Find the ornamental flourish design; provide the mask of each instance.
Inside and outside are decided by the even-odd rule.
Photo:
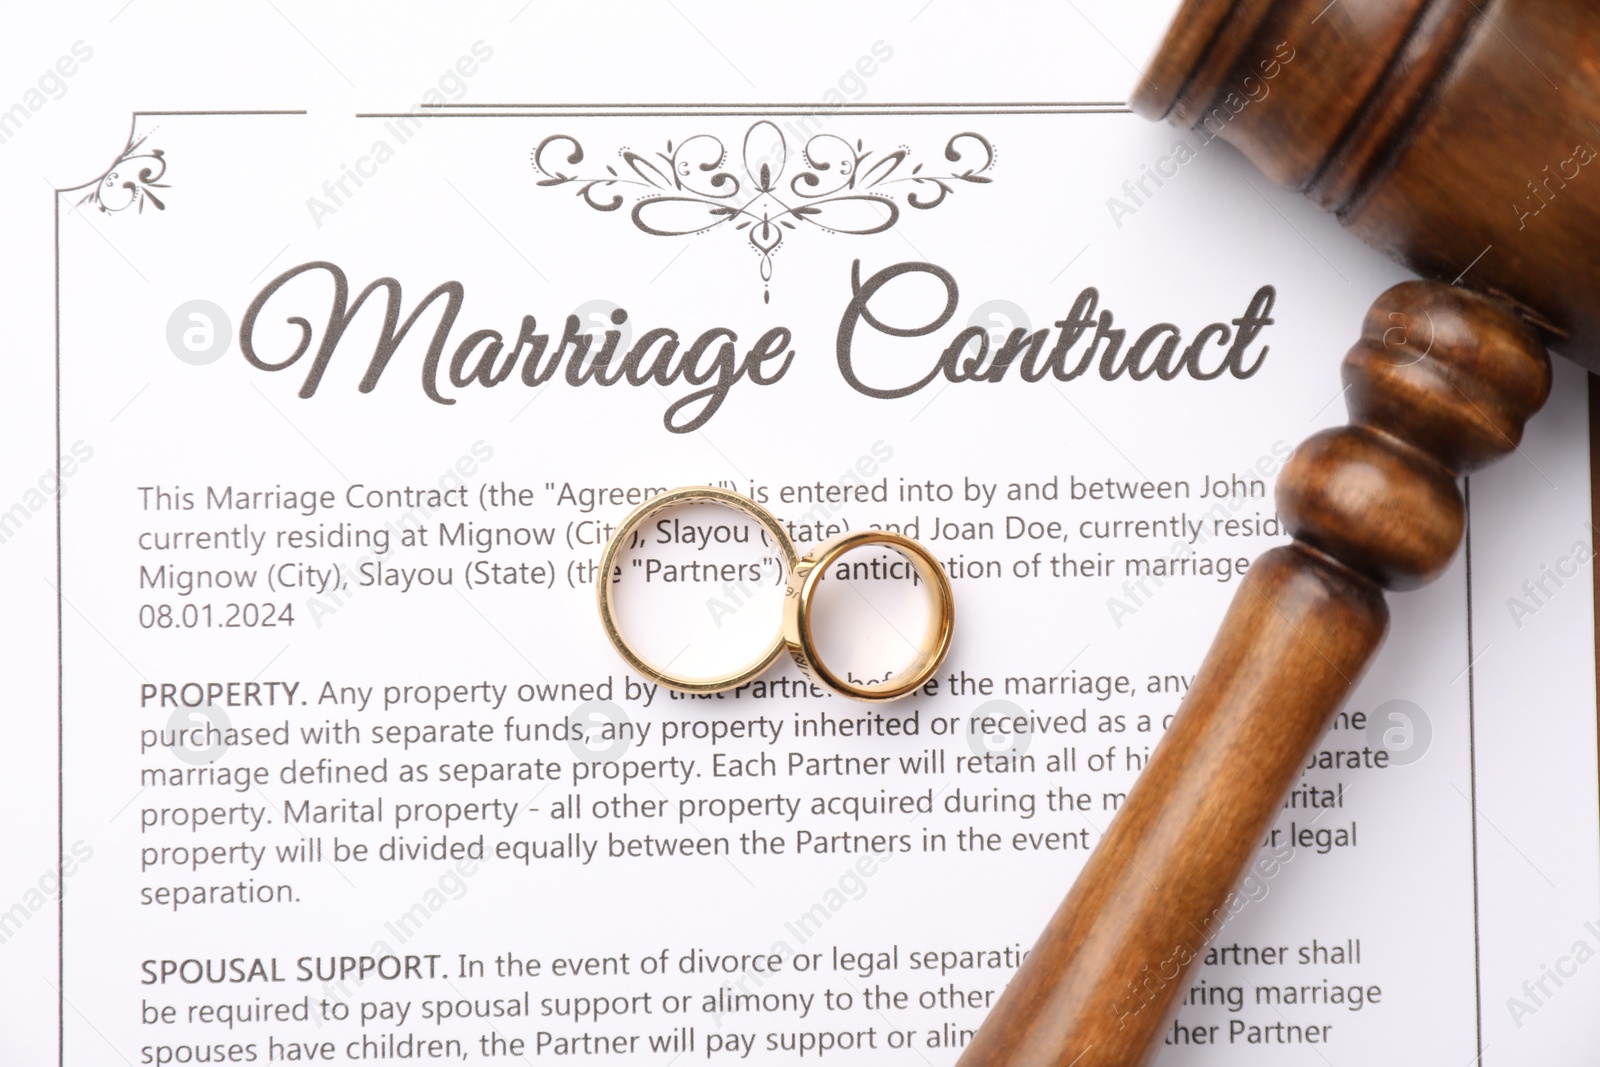
[[[158,148],[143,149],[148,134],[132,138],[112,166],[94,184],[90,192],[78,201],[78,205],[93,204],[103,213],[116,213],[132,207],[142,212],[147,201],[158,210],[165,210],[165,205],[152,190],[169,188],[161,180],[166,173],[167,165],[163,150]]]
[[[648,155],[621,147],[621,166],[606,164],[603,174],[570,172],[586,159],[578,139],[563,133],[544,138],[530,156],[541,187],[575,186],[575,195],[596,212],[615,212],[634,194],[638,194],[629,216],[639,231],[656,236],[686,236],[723,228],[742,233],[757,256],[764,285],[772,280],[773,258],[789,234],[810,226],[831,233],[866,235],[888,231],[901,220],[899,193],[910,208],[929,211],[943,203],[962,183],[987,184],[996,157],[993,145],[980,134],[965,131],[949,138],[942,153],[946,165],[927,170],[922,162],[911,164],[906,146],[887,152],[866,149],[860,138],[853,143],[833,134],[814,134],[800,147],[793,175],[785,179],[793,152],[787,134],[768,119],[753,123],[744,135],[740,162],[734,165],[720,137],[701,133]]]

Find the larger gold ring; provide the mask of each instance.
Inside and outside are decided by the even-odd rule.
[[[770,644],[757,658],[735,672],[715,677],[692,677],[673,675],[649,663],[633,649],[619,629],[611,599],[611,587],[619,556],[627,544],[630,534],[652,515],[672,507],[696,503],[713,503],[733,509],[756,521],[763,528],[782,554],[786,574],[792,574],[798,563],[797,554],[791,539],[773,514],[749,498],[728,490],[711,486],[689,486],[663,493],[645,502],[628,515],[616,529],[601,555],[596,581],[599,612],[608,638],[625,661],[644,677],[678,691],[692,693],[714,693],[738,687],[764,673],[783,652],[785,643],[781,626]]]
[[[919,543],[896,533],[880,530],[868,530],[840,535],[816,547],[793,568],[784,606],[784,637],[791,656],[810,678],[844,696],[867,702],[890,702],[914,691],[932,676],[948,654],[953,634],[954,612],[951,584],[939,562]],[[819,658],[811,626],[811,602],[817,587],[833,563],[850,551],[872,545],[885,545],[903,555],[913,566],[929,593],[931,604],[923,639],[911,664],[882,682],[860,684],[838,676]]]

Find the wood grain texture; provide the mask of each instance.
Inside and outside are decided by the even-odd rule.
[[[1228,140],[1278,184],[1306,193],[1369,243],[1434,281],[1398,285],[1375,302],[1342,368],[1352,425],[1318,435],[1299,449],[1280,477],[1277,504],[1295,543],[1265,554],[1247,573],[1189,695],[1068,897],[960,1061],[963,1067],[1126,1067],[1145,1062],[1242,873],[1261,857],[1261,842],[1301,764],[1378,646],[1387,618],[1381,590],[1412,588],[1440,574],[1458,547],[1464,516],[1455,478],[1513,450],[1552,386],[1542,338],[1592,370],[1600,365],[1600,9],[1585,0],[1187,0],[1132,98],[1137,112],[1194,128],[1194,138]]]
[[[1380,296],[1365,318],[1360,341],[1349,350],[1343,365],[1346,404],[1353,420],[1395,436],[1451,463],[1453,473],[1466,474],[1513,450],[1521,441],[1523,422],[1543,405],[1552,385],[1549,365],[1530,326],[1502,306],[1461,288],[1406,282]]]
[[[1549,335],[1556,350],[1594,371],[1600,370],[1600,263],[1591,236],[1600,230],[1600,5],[1584,0],[1235,0],[1189,0],[1132,96],[1135,111],[1194,128],[1194,136],[1233,143],[1270,179],[1334,211],[1354,234],[1427,278],[1460,283],[1502,298]]]
[[[1351,425],[1317,434],[1296,451],[1279,478],[1276,501],[1295,542],[1267,552],[1246,572],[1225,620],[1172,724],[1068,896],[961,1059],[961,1067],[1123,1067],[1144,1062],[1187,986],[1191,968],[1244,899],[1234,891],[1243,875],[1271,878],[1284,855],[1263,842],[1311,751],[1374,655],[1388,626],[1383,590],[1415,587],[1442,573],[1462,540],[1463,506],[1455,475],[1511,451],[1551,388],[1550,366],[1538,336],[1502,302],[1436,283],[1412,282],[1395,287],[1376,300],[1344,365]]]
[[[960,1060],[961,1067],[1119,1067],[1139,1063],[1187,983],[1188,970],[1229,916],[1229,895],[1252,859],[1304,757],[1376,648],[1386,630],[1388,614],[1378,587],[1313,550],[1295,545],[1269,551],[1248,570],[1216,640],[1176,718],[1066,899]]]

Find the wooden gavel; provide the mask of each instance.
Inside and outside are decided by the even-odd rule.
[[[1342,367],[1350,425],[1316,434],[1299,447],[1277,484],[1277,508],[1294,542],[1263,554],[1249,570],[1175,719],[1067,897],[959,1061],[963,1067],[1129,1067],[1146,1061],[1227,911],[1230,894],[1253,861],[1298,772],[1378,648],[1389,622],[1383,591],[1415,588],[1439,575],[1457,550],[1465,524],[1458,477],[1512,451],[1552,386],[1544,341],[1591,370],[1600,370],[1600,165],[1600,5],[1591,0],[1187,0],[1134,95],[1135,110],[1233,143],[1274,182],[1308,195],[1364,240],[1431,280],[1403,283],[1378,297]]]

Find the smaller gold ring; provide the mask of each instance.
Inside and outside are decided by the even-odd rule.
[[[697,503],[717,504],[740,512],[760,524],[782,554],[786,574],[792,574],[798,563],[797,554],[791,539],[773,514],[756,502],[738,493],[712,486],[690,486],[669,491],[652,498],[627,515],[611,536],[602,554],[596,579],[599,612],[607,637],[625,661],[644,677],[678,691],[692,693],[714,693],[738,687],[764,673],[784,650],[785,642],[781,626],[770,644],[757,658],[735,672],[713,677],[692,677],[672,675],[648,662],[631,647],[618,625],[611,597],[611,587],[618,560],[632,532],[654,514],[672,507]]]
[[[879,529],[843,534],[816,547],[792,569],[784,606],[784,637],[791,656],[808,677],[846,697],[867,702],[887,702],[906,696],[930,679],[948,653],[953,635],[954,609],[951,585],[941,565],[921,544],[899,534]],[[847,552],[871,545],[884,545],[904,555],[928,589],[931,602],[927,626],[915,658],[899,673],[883,681],[863,685],[843,679],[827,667],[818,654],[811,627],[811,601],[828,568]]]

